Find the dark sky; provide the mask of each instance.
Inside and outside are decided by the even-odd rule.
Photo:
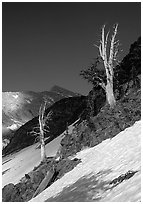
[[[49,90],[52,86],[57,85],[83,94],[87,94],[91,86],[79,76],[80,70],[88,67],[93,60],[97,55],[97,48],[92,45],[99,39],[101,26],[106,23],[108,29],[112,29],[112,25],[117,22],[119,23],[118,34],[118,38],[122,46],[123,51],[120,57],[121,58],[127,54],[130,46],[141,34],[141,3],[134,3],[130,2],[126,3],[121,2],[119,3],[99,3],[95,2],[91,3],[82,2],[78,3],[58,3],[52,2],[38,3],[34,2],[30,3],[19,3],[15,2],[11,3],[6,3],[2,2],[2,41],[3,45],[2,56],[2,63],[3,91],[20,91],[24,90],[41,91]]]

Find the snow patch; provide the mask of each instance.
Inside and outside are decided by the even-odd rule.
[[[13,125],[6,127],[11,130],[16,130],[18,128],[18,124],[11,124]]]
[[[12,96],[16,99],[20,96],[17,94],[13,95]]]
[[[12,118],[10,119],[16,124],[14,125],[21,126],[25,124]]]

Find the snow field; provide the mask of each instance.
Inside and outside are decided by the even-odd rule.
[[[39,165],[40,161],[40,149],[36,149],[37,145],[38,144],[34,144],[34,145],[27,147],[18,152],[11,155],[7,156],[3,158],[2,172],[7,171],[2,177],[2,187],[10,183],[17,184],[23,176],[33,170],[34,167]],[[55,156],[59,148],[60,144],[65,132],[64,131],[61,135],[56,138],[46,145],[46,153],[47,157],[50,157]],[[73,125],[74,123],[73,124],[69,126],[69,133],[71,133],[74,127]]]
[[[97,196],[101,198],[100,201],[114,201],[118,202],[122,201],[127,202],[135,202],[140,201],[141,191],[141,178],[140,174],[141,168],[141,143],[140,139],[141,135],[141,121],[137,121],[133,126],[128,128],[121,132],[112,139],[108,139],[96,146],[88,149],[82,150],[81,152],[77,153],[75,157],[81,159],[82,162],[77,165],[74,169],[66,174],[60,179],[53,183],[50,187],[46,189],[40,194],[29,202],[42,202],[52,197],[57,197],[62,193],[63,189],[68,188],[79,180],[83,178],[90,178],[94,176],[100,181],[108,183],[122,174],[126,174],[129,170],[132,171],[138,171],[134,176],[129,179],[124,181],[112,189],[106,190],[108,191],[102,189],[98,189],[98,196],[96,188],[96,192],[92,191],[92,199],[96,198]],[[84,189],[87,191],[89,189]],[[78,184],[77,187],[78,190]]]

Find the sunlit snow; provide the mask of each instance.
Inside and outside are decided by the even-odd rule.
[[[19,152],[13,154],[5,157],[3,159],[2,171],[5,172],[6,172],[2,177],[2,187],[9,183],[14,183],[14,184],[18,183],[23,176],[33,170],[33,168],[39,164],[40,162],[40,149],[37,149],[37,144],[35,144],[26,148],[25,148]],[[48,157],[55,156],[60,145],[60,143],[63,137],[65,132],[64,133],[46,145],[46,153]],[[71,133],[73,128],[73,124],[69,126],[69,133]]]
[[[19,95],[17,94],[13,95],[12,96],[16,99],[17,99]]]
[[[137,121],[132,127],[128,128],[121,132],[112,139],[108,139],[96,146],[88,149],[83,150],[76,155],[75,157],[83,160],[74,169],[66,174],[60,179],[53,183],[50,187],[46,189],[40,194],[36,197],[31,200],[31,202],[39,202],[48,201],[46,202],[55,201],[59,201],[58,198],[61,199],[60,202],[63,201],[71,202],[75,201],[79,201],[79,198],[82,197],[83,201],[96,201],[99,197],[101,202],[111,202],[109,201],[118,202],[136,202],[141,201],[141,157],[140,153],[141,147],[140,148],[141,143],[140,139],[141,135],[141,121]],[[118,185],[113,188],[109,187],[109,182],[123,174],[127,173],[129,171],[138,171],[134,176],[129,179],[124,181]],[[85,193],[87,195],[84,197]]]
[[[17,124],[12,124],[12,125],[7,127],[8,129],[15,130],[19,127],[18,126]]]

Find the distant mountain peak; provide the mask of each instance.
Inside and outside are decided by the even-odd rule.
[[[65,93],[67,95],[69,95],[69,97],[72,96],[70,97],[77,95],[78,96],[82,94],[76,93],[65,88],[61,87],[57,85],[54,85],[50,90],[51,92],[60,93],[58,94]],[[68,93],[69,94],[67,94],[67,93]]]

